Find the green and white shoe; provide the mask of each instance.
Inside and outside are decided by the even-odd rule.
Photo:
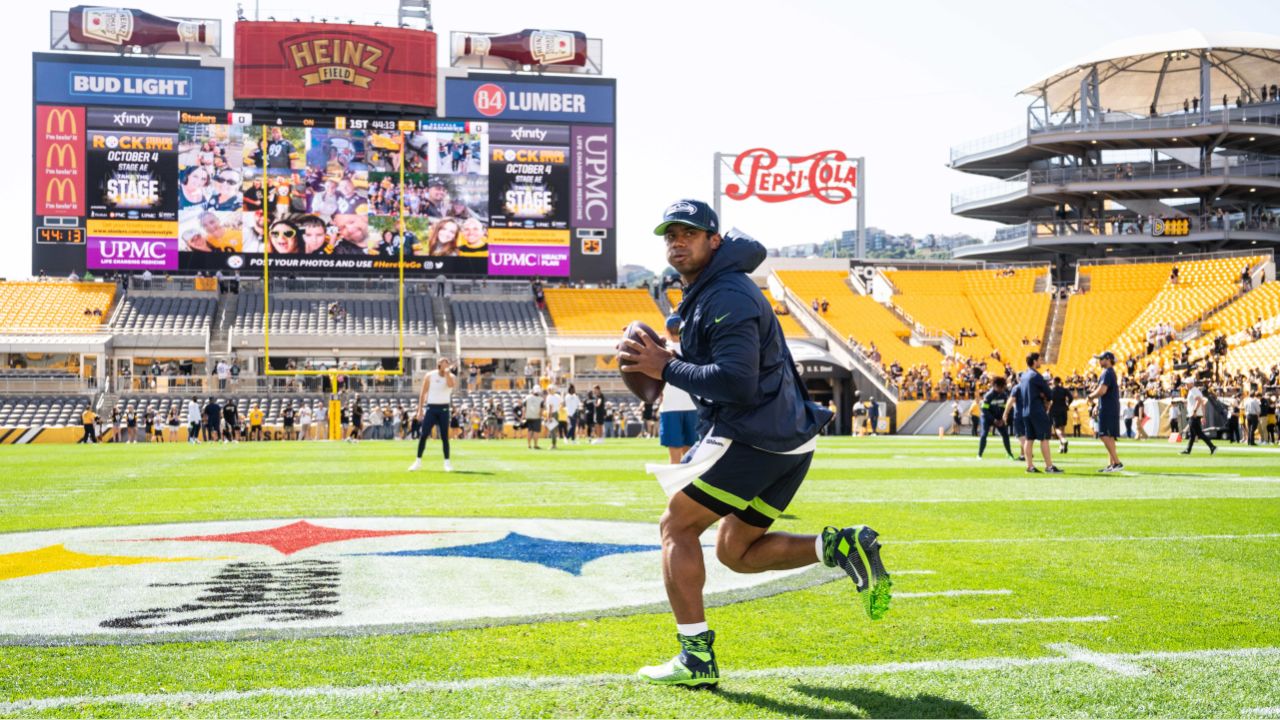
[[[867,526],[856,526],[839,529],[828,526],[822,533],[824,564],[830,567],[840,567],[850,576],[862,597],[865,611],[872,620],[879,620],[888,612],[892,593],[892,582],[880,559],[878,534]]]
[[[693,687],[713,687],[719,682],[720,677],[712,646],[715,638],[714,632],[709,630],[696,636],[677,636],[682,648],[681,652],[669,661],[661,665],[643,667],[637,673],[640,678],[652,684]]]

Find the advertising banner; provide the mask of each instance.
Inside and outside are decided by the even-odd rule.
[[[178,246],[176,237],[120,237],[99,235],[90,235],[86,248],[87,267],[91,269],[139,271],[148,270],[177,270],[179,266]]]
[[[314,23],[238,22],[235,29],[234,95],[238,103],[245,100],[285,100],[387,104],[429,109],[436,107],[436,35],[432,32],[410,29]]]
[[[144,61],[126,60],[111,61],[95,58],[87,63],[85,56],[35,54],[35,98],[38,103],[86,105],[122,105],[132,107],[158,107],[220,109],[226,106],[226,78],[222,67],[203,67],[196,61],[148,59]]]
[[[134,129],[106,129],[90,128],[88,136],[88,179],[89,204],[87,216],[91,219],[124,219],[142,221],[174,221],[177,217],[177,134],[172,132],[153,132],[147,129],[143,117],[138,117]]]
[[[572,182],[572,223],[575,228],[610,229],[614,227],[614,128],[601,126],[574,126],[572,130],[572,142],[571,147],[573,163]]]
[[[451,117],[505,121],[546,121],[568,123],[613,123],[615,116],[615,86],[612,80],[537,81],[531,82],[508,77],[486,76],[481,78],[447,78],[445,88],[447,113]]]
[[[492,128],[489,159],[490,177],[491,227],[567,230],[570,219],[570,179],[569,148],[567,144],[539,144],[568,141],[568,128],[528,125],[515,127],[494,124]],[[513,129],[528,139],[522,143],[500,142],[496,138],[510,135]]]
[[[86,169],[85,146],[86,120],[84,107],[51,106],[39,105],[36,109],[34,142],[36,163],[35,214],[41,216],[78,217],[85,215],[85,175]]]
[[[510,245],[491,243],[489,247],[488,264],[489,275],[500,276],[523,276],[566,277],[570,276],[570,249],[566,232],[564,243],[557,245],[544,244],[536,245]]]

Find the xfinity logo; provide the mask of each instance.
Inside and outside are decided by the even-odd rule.
[[[149,128],[154,120],[154,116],[143,113],[136,113],[120,112],[112,116],[113,124],[119,127],[134,127],[139,126]]]
[[[547,135],[547,130],[540,128],[533,128],[522,126],[509,129],[510,139],[517,140],[532,140],[541,141],[545,139]]]

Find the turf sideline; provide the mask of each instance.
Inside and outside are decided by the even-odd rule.
[[[22,700],[0,703],[0,714],[48,710],[73,706],[105,704],[139,706],[225,702],[266,697],[290,699],[325,697],[346,699],[409,692],[444,692],[493,689],[542,690],[576,686],[636,682],[635,676],[626,674],[595,674],[572,676],[491,677],[449,681],[428,680],[397,684],[376,684],[353,686],[274,687],[245,690],[64,696]],[[993,657],[957,660],[941,660],[876,664],[785,667],[734,672],[729,680],[751,679],[832,677],[878,675],[919,672],[986,671],[1030,667],[1086,664],[1111,673],[1123,675],[1146,674],[1145,669],[1133,664],[1144,661],[1166,662],[1197,661],[1219,658],[1280,658],[1280,647],[1270,647],[1177,651],[1150,651],[1134,653],[1102,653],[1092,651],[1067,643],[1045,646],[1058,655],[1034,657]],[[1266,715],[1277,708],[1258,708],[1244,712]]]

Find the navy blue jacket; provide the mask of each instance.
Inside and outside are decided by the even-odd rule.
[[[682,319],[681,354],[664,368],[663,380],[690,393],[699,405],[699,434],[705,437],[713,425],[717,435],[772,452],[789,452],[814,437],[833,416],[829,411],[810,401],[772,309],[757,286],[746,276],[763,262],[767,251],[758,241],[732,230],[692,286],[686,288],[678,311]]]
[[[1038,370],[1028,369],[1022,373],[1018,384],[1015,390],[1017,396],[1016,401],[1015,413],[1017,417],[1025,418],[1048,419],[1046,403],[1051,397],[1051,388]]]

